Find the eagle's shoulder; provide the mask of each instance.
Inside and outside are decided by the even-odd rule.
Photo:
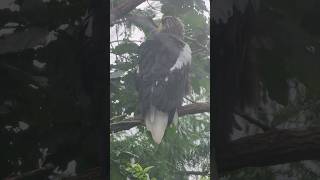
[[[160,33],[155,33],[148,38],[145,42],[140,45],[139,52],[141,60],[140,63],[146,62],[150,67],[153,66],[156,68],[161,68],[165,71],[172,72],[180,69],[191,64],[191,50],[188,44],[183,41],[176,36],[169,33],[164,33],[158,32]]]

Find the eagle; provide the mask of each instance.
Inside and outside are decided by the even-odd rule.
[[[139,59],[137,73],[137,88],[139,96],[139,102],[140,112],[144,120],[146,127],[151,133],[153,140],[158,144],[160,144],[166,129],[172,122],[176,123],[178,116],[177,109],[182,105],[183,99],[189,92],[189,75],[192,57],[190,47],[187,43],[183,41],[184,33],[184,26],[180,19],[172,16],[166,16],[161,19],[161,23],[159,29],[152,33],[147,40],[140,45],[138,52]]]

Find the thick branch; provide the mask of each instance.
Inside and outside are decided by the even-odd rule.
[[[210,104],[208,103],[195,103],[193,104],[185,105],[178,109],[178,113],[179,117],[190,114],[194,114],[206,112],[210,112]],[[143,125],[143,119],[140,117],[133,117],[135,118],[130,118],[126,120],[124,120],[120,122],[115,123],[111,123],[110,128],[110,132],[112,132],[112,133],[124,130],[127,130],[138,125]]]
[[[111,8],[110,15],[110,26],[112,26],[114,25],[116,20],[123,17],[127,14],[132,10],[145,1],[146,0],[127,0],[121,3],[116,7],[112,9]]]
[[[231,142],[230,147],[226,147],[224,151],[216,157],[218,164],[219,172],[223,172],[231,170],[234,170],[245,167],[259,167],[304,160],[320,160],[320,128],[312,128],[307,130],[290,129],[284,130],[271,130],[264,133],[246,137]]]

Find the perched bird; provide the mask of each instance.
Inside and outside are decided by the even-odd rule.
[[[146,127],[151,133],[154,140],[157,144],[161,143],[166,127],[178,119],[177,108],[182,104],[184,96],[188,93],[189,85],[189,74],[191,62],[191,50],[188,44],[183,41],[184,31],[184,26],[178,18],[170,16],[166,16],[162,18],[159,29],[151,34],[149,38],[139,47],[139,61],[137,73],[137,87],[139,95],[140,110],[145,121]]]

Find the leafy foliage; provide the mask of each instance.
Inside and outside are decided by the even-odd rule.
[[[320,68],[318,51],[319,47],[319,36],[318,25],[314,19],[320,18],[320,13],[314,9],[319,8],[319,2],[311,0],[305,1],[285,1],[267,0],[261,2],[255,23],[256,27],[252,45],[255,49],[256,61],[258,65],[261,81],[263,88],[261,97],[262,101],[260,107],[257,117],[273,127],[282,128],[294,128],[316,126],[319,124],[319,84],[316,79],[319,75],[318,69]],[[314,161],[310,161],[313,168],[308,167],[305,162],[300,162],[260,168],[246,168],[229,173],[223,178],[228,179],[283,179],[287,178],[304,179],[319,179],[319,175],[317,172],[320,166]]]
[[[149,176],[148,172],[154,167],[152,166],[150,166],[143,169],[138,163],[132,164],[128,163],[128,167],[126,169],[127,172],[131,173],[133,177],[139,180],[148,180],[150,179]],[[156,180],[156,178],[151,178],[151,180]]]
[[[12,34],[0,36],[0,79],[2,84],[0,90],[0,129],[1,133],[0,140],[1,146],[0,175],[1,179],[10,175],[14,176],[18,174],[40,168],[46,162],[51,162],[58,166],[60,171],[64,171],[69,161],[77,160],[77,172],[82,172],[97,165],[92,155],[98,153],[96,148],[90,148],[97,144],[96,136],[87,129],[83,122],[91,123],[87,119],[90,105],[83,89],[81,70],[81,63],[78,56],[80,49],[79,32],[82,19],[88,7],[88,1],[84,0],[68,1],[16,0],[15,4],[19,7],[17,11],[6,9],[0,9],[0,26],[2,31],[9,27],[14,29]]]

